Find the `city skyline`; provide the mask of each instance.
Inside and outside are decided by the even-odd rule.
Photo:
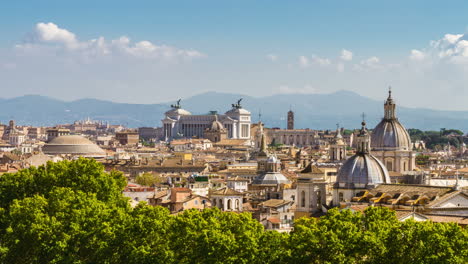
[[[467,3],[447,5],[433,1],[425,2],[419,1],[397,5],[361,1],[352,3],[298,2],[293,5],[284,3],[244,2],[233,4],[208,1],[202,3],[186,2],[182,5],[159,2],[144,2],[139,5],[113,1],[112,12],[108,12],[109,1],[91,4],[48,1],[44,3],[4,3],[2,9],[0,45],[0,84],[4,92],[2,97],[9,98],[29,94],[38,94],[65,100],[93,98],[129,103],[161,103],[210,91],[245,94],[256,97],[274,94],[332,93],[341,90],[347,90],[378,100],[390,84],[399,95],[399,103],[403,106],[450,110],[468,110],[464,103],[468,97],[465,87],[468,62],[468,42],[465,35],[466,25],[463,16]]]

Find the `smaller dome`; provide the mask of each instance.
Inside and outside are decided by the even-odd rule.
[[[218,120],[217,116],[215,116],[215,120],[212,122],[211,127],[211,131],[223,131],[224,129],[224,128],[223,124],[219,121]]]
[[[289,184],[291,183],[286,176],[279,172],[265,172],[267,173],[261,175],[253,180],[252,184],[255,185],[262,185],[264,186],[285,184]]]
[[[278,163],[279,162],[277,158],[276,157],[272,155],[273,156],[270,156],[267,160],[268,163]]]
[[[340,169],[338,173],[336,183],[338,187],[347,188],[365,188],[369,186],[373,186],[384,183],[390,183],[390,179],[388,171],[381,161],[375,157],[369,154],[356,154],[347,160],[344,164]]]

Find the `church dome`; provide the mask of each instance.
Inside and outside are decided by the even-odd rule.
[[[215,120],[212,122],[211,127],[211,131],[224,131],[224,127],[222,123],[219,121],[217,116],[215,116]]]
[[[373,150],[411,150],[411,142],[410,137],[407,131],[399,121],[395,119],[389,120],[383,119],[374,129],[372,132],[371,146]]]
[[[380,123],[376,126],[372,132],[372,136],[371,145],[372,150],[411,150],[411,142],[410,137],[407,131],[399,121],[396,117],[395,110],[396,106],[391,95],[391,91],[389,91],[389,95],[385,103],[384,107],[385,113],[384,117]]]
[[[44,154],[53,155],[74,155],[78,156],[99,157],[103,157],[106,155],[105,151],[95,144],[89,140],[81,136],[75,135],[63,135],[55,138],[45,145],[43,146],[42,150]]]
[[[363,188],[369,186],[373,186],[384,183],[390,183],[390,179],[389,174],[385,166],[375,157],[369,154],[356,154],[347,160],[341,168],[337,176],[337,184],[341,187],[351,188],[355,187],[359,187]]]
[[[253,180],[252,184],[254,185],[267,186],[285,184],[290,184],[291,182],[287,177],[280,172],[266,172]]]
[[[361,129],[356,139],[357,143],[357,149],[356,154],[347,160],[340,169],[337,176],[336,186],[340,188],[365,188],[384,183],[390,183],[390,179],[388,171],[381,161],[372,155],[370,153],[370,148],[371,138],[365,126],[366,124],[363,120]]]

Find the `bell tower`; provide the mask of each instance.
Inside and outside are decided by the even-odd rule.
[[[287,114],[287,129],[289,130],[293,130],[294,128],[294,112],[291,110],[289,110]]]

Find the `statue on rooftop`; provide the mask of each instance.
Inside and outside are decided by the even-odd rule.
[[[176,101],[176,104],[172,104],[171,107],[173,108],[180,109],[181,108],[180,101],[181,103],[181,99],[180,99]]]
[[[240,98],[237,102],[236,104],[232,104],[232,107],[238,109],[242,108],[241,103],[241,102],[243,99],[244,98]]]

